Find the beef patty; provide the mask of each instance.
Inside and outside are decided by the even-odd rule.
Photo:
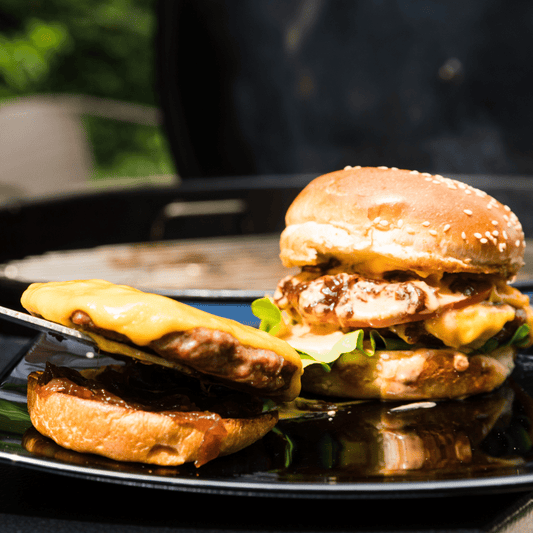
[[[294,365],[273,351],[244,345],[228,333],[203,327],[197,327],[189,330],[170,333],[144,347],[138,348],[152,351],[166,360],[182,364],[199,372],[226,381],[243,385],[267,392],[284,390],[290,385],[291,377],[295,370]],[[82,330],[100,335],[111,340],[130,345],[135,345],[127,337],[117,332],[97,327],[88,314],[78,310],[72,314],[71,321]]]

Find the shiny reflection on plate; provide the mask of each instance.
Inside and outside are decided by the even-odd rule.
[[[162,467],[119,462],[89,454],[83,454],[64,449],[40,434],[31,426],[21,437],[21,446],[33,455],[88,468],[168,478],[225,479],[290,483],[337,483],[392,482],[402,480],[444,480],[515,474],[528,464],[532,450],[531,421],[532,405],[531,398],[515,385],[508,385],[491,394],[466,400],[435,403],[392,404],[379,402],[341,403],[302,398],[282,408],[281,419],[276,429],[256,444],[231,456],[219,458],[198,469],[189,464],[178,467]]]
[[[331,405],[329,409],[319,414],[283,420],[279,428],[291,444],[293,460],[277,473],[280,479],[309,479],[326,476],[335,482],[390,481],[400,479],[432,480],[494,475],[495,471],[512,472],[528,463],[532,449],[531,422],[532,405],[531,398],[515,385],[507,385],[490,394],[459,401],[396,403],[370,402],[353,405]],[[300,400],[296,402],[305,404],[296,407],[313,409],[313,403]]]
[[[44,336],[34,344],[0,388],[0,460],[61,474],[148,487],[232,494],[309,497],[399,497],[529,489],[533,487],[533,401],[530,395],[533,388],[533,358],[526,353],[519,357],[514,378],[493,393],[462,400],[435,402],[345,402],[302,397],[280,408],[280,421],[274,430],[253,445],[233,455],[218,458],[197,469],[192,463],[173,468],[118,462],[94,455],[77,453],[60,447],[31,428],[25,402],[25,384],[28,373],[42,367],[46,360],[76,368],[96,364],[78,344]],[[107,358],[98,358],[98,364],[108,364]]]

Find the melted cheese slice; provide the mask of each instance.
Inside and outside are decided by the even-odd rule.
[[[76,280],[61,282],[34,283],[22,294],[21,303],[29,313],[66,326],[81,329],[71,322],[70,318],[75,311],[80,310],[88,314],[97,327],[111,330],[127,336],[134,344],[142,347],[170,333],[188,330],[197,327],[202,327],[225,332],[231,335],[245,346],[273,351],[294,365],[297,370],[294,375],[292,387],[296,389],[299,385],[299,377],[302,371],[302,362],[297,352],[285,341],[257,329],[223,317],[219,317],[164,296],[145,292],[123,285],[116,285],[103,280]]]
[[[451,309],[434,318],[426,320],[424,324],[426,330],[441,341],[447,346],[457,349],[463,347],[479,348],[490,338],[497,334],[507,322],[513,320],[515,316],[515,309],[508,304],[496,305],[489,302],[483,302],[460,309]]]
[[[516,309],[524,309],[526,313],[526,321],[533,330],[533,313],[529,305],[529,298],[517,289],[504,283],[498,283],[494,287],[487,301],[479,303],[458,309],[450,309],[437,316],[425,321],[424,325],[426,330],[452,348],[468,348],[472,349],[479,348],[490,338],[498,333],[507,322],[515,319]]]

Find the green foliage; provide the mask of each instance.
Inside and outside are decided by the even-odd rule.
[[[155,0],[27,0],[3,0],[0,11],[0,99],[39,94],[72,94],[102,97],[125,102],[157,106],[154,69],[155,59],[154,33],[156,25]],[[131,176],[174,173],[174,168],[160,127],[131,124],[97,117],[84,117],[84,125],[93,148],[96,165],[94,176]]]
[[[70,41],[68,32],[63,24],[55,23],[48,24],[35,18],[25,22],[24,30],[10,38],[0,35],[0,74],[4,82],[0,87],[0,96],[12,96],[31,93],[38,90],[41,83],[45,82],[51,71],[56,58],[69,47]]]

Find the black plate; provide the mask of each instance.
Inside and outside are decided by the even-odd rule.
[[[75,342],[41,336],[23,355],[18,364],[7,370],[8,378],[0,388],[0,461],[64,475],[123,484],[191,492],[309,498],[401,498],[531,490],[533,483],[533,354],[520,353],[512,378],[497,391],[465,400],[415,404],[406,403],[359,402],[335,404],[302,398],[282,411],[282,418],[275,430],[260,441],[239,453],[217,459],[199,468],[189,464],[178,467],[161,467],[117,462],[96,456],[67,451],[35,432],[27,416],[25,390],[26,377],[30,371],[42,368],[46,359],[76,368],[95,364]],[[207,297],[190,303],[216,313],[250,323],[254,318],[244,300]],[[37,438],[39,451],[31,453],[24,448],[23,440]],[[12,364],[13,355],[6,358]]]

